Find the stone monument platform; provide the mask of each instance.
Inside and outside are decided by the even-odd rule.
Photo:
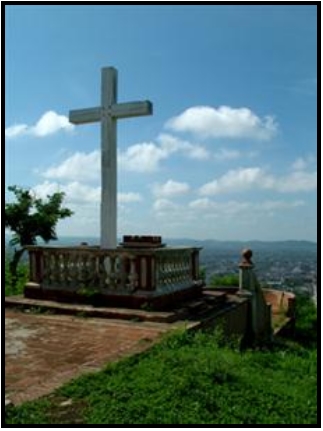
[[[167,247],[159,236],[133,236],[125,235],[120,245],[114,249],[101,248],[84,244],[73,247],[44,247],[32,246],[28,247],[30,263],[30,279],[25,288],[25,298],[59,301],[69,303],[81,303],[99,306],[122,307],[138,309],[166,310],[183,301],[194,299],[201,295],[203,284],[199,274],[199,252],[201,248],[195,247]]]

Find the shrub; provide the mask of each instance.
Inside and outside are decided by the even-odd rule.
[[[221,276],[215,275],[211,276],[209,284],[211,287],[228,286],[239,286],[239,275],[237,274],[226,274],[228,275]]]
[[[9,268],[9,263],[6,259],[5,264],[5,296],[15,295],[22,294],[26,283],[28,280],[29,270],[27,264],[23,263],[19,264],[17,270],[17,279],[13,282],[12,274]]]

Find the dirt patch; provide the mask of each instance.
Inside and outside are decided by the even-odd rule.
[[[27,344],[27,340],[32,337],[36,336],[42,330],[39,328],[31,328],[23,324],[20,320],[13,318],[5,317],[5,329],[7,334],[10,333],[10,336],[6,336],[5,341],[5,351],[6,355],[12,356],[21,355],[26,350]]]

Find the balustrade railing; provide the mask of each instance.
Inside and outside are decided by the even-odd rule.
[[[138,290],[144,291],[169,292],[191,286],[199,281],[199,248],[178,248],[136,249],[131,250],[120,247],[112,250],[106,250],[95,247],[84,246],[74,247],[48,247],[28,246],[30,266],[30,282],[39,284],[43,289],[62,289],[70,291],[75,291],[83,287],[101,292],[114,291],[131,293]]]

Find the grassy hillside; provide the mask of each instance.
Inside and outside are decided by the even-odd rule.
[[[229,346],[217,332],[204,333],[200,332],[193,333],[181,332],[168,337],[148,351],[108,366],[100,372],[85,375],[67,384],[50,396],[7,410],[6,424],[213,424],[317,424],[317,385],[316,310],[306,299],[300,298],[298,310],[298,321],[293,338],[276,340],[271,349],[241,352],[237,347],[238,343],[233,340]]]

